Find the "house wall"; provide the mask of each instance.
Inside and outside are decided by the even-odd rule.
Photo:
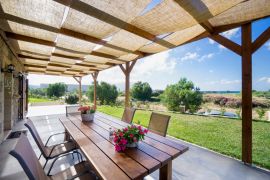
[[[4,131],[6,131],[11,130],[18,120],[18,86],[19,82],[18,75],[19,72],[24,72],[24,67],[22,64],[16,57],[12,52],[6,42],[3,38],[4,37],[0,36],[0,66],[2,70],[0,70],[0,144],[2,140],[3,142],[4,135]],[[15,67],[15,71],[12,73],[6,72],[7,66],[12,63]],[[25,96],[25,91],[23,96],[24,98]],[[26,103],[22,103],[25,105],[26,107]]]

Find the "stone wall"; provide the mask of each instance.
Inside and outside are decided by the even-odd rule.
[[[3,139],[3,132],[6,130],[11,130],[15,123],[17,122],[18,118],[18,82],[19,84],[18,77],[18,73],[20,72],[24,72],[24,68],[22,64],[14,55],[7,44],[4,40],[1,33],[0,40],[0,67],[4,70],[0,72],[0,144]],[[9,64],[11,64],[15,66],[15,72],[11,73],[6,71]]]

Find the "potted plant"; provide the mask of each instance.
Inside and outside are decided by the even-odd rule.
[[[144,139],[145,134],[149,131],[146,129],[144,129],[140,126],[132,125],[125,128],[116,130],[113,134],[114,138],[113,140],[115,144],[115,149],[117,152],[124,151],[128,146],[128,148],[132,148],[137,147],[139,141]]]
[[[82,121],[93,121],[96,109],[96,108],[95,106],[89,107],[91,106],[82,106],[77,110],[81,112],[81,115]]]

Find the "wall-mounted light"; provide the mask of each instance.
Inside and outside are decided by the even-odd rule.
[[[1,72],[5,72],[12,73],[14,70],[15,72],[15,66],[11,64],[10,63],[7,67],[7,69],[1,69]]]

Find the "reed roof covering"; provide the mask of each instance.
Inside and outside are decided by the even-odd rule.
[[[9,42],[20,60],[24,63],[26,72],[33,73],[69,76],[83,76],[94,72],[103,70],[129,61],[133,61],[146,56],[163,51],[231,29],[241,25],[270,15],[270,0],[163,0],[154,7],[150,6],[152,0],[47,0],[0,0],[0,28],[4,32],[6,40]]]

